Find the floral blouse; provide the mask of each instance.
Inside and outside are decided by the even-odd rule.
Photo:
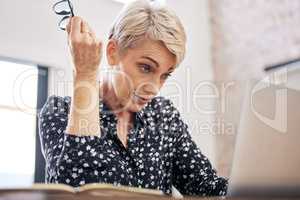
[[[141,110],[134,115],[134,126],[130,131],[127,137],[127,141],[128,146],[125,148],[117,135],[117,120],[114,114],[110,111],[108,106],[100,99],[99,100],[101,137],[89,136],[77,136],[66,134],[65,131],[67,124],[71,101],[71,96],[62,96],[51,95],[47,100],[39,114],[39,132],[41,140],[42,149],[46,162],[46,183],[62,183],[77,187],[89,183],[109,183],[115,185],[122,185],[160,190],[168,195],[172,195],[172,185],[183,195],[197,195],[201,196],[226,195],[228,180],[225,178],[219,177],[207,157],[203,155],[192,139],[187,126],[182,120],[179,112],[173,105],[171,101],[163,97],[155,97]]]

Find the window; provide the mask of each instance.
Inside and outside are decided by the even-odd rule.
[[[1,94],[0,101],[0,118],[1,122],[0,141],[0,187],[22,186],[29,185],[34,182],[35,156],[36,134],[36,112],[38,85],[38,66],[25,64],[20,64],[4,61],[0,61],[0,78],[1,82],[0,87]]]

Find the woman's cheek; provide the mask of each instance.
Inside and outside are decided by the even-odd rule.
[[[123,104],[125,103],[127,104],[129,99],[130,99],[131,94],[130,89],[132,86],[132,85],[127,77],[121,74],[119,74],[115,76],[114,81],[114,85],[115,91],[117,98],[123,102]]]

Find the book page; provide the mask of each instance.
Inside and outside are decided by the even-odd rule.
[[[37,190],[41,190],[49,192],[53,191],[54,192],[67,192],[74,193],[76,192],[74,188],[68,185],[64,184],[44,184],[40,183],[42,184],[33,184],[31,188],[29,189]]]
[[[84,193],[88,193],[95,196],[125,196],[129,197],[152,196],[156,196],[156,197],[160,196],[164,196],[163,192],[159,190],[155,190],[140,188],[125,186],[115,186],[111,184],[92,183],[94,184],[87,184],[78,188],[78,192]]]

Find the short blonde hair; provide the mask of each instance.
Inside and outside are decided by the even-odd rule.
[[[154,40],[161,41],[166,47],[176,58],[176,67],[181,63],[184,58],[186,49],[186,36],[184,28],[182,24],[179,19],[173,11],[164,6],[160,4],[151,2],[148,0],[136,0],[124,6],[124,7],[117,17],[109,33],[109,39],[115,39],[118,44],[120,52],[124,52],[128,48],[132,47],[137,44],[137,42],[147,38]]]

